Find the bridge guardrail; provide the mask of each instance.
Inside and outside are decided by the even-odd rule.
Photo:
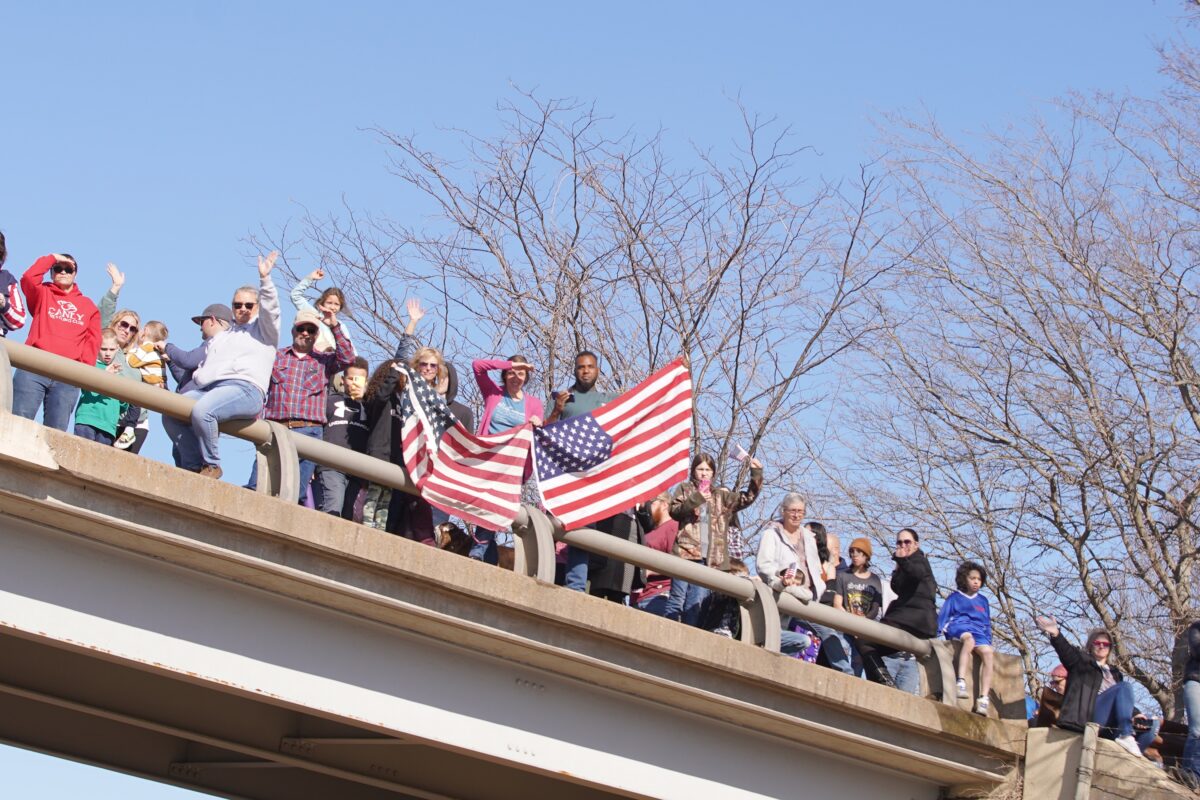
[[[554,582],[556,541],[674,578],[685,580],[737,599],[743,607],[742,639],[777,652],[780,645],[780,613],[820,624],[928,659],[933,653],[932,643],[901,630],[814,602],[804,602],[788,594],[777,594],[759,580],[740,577],[590,529],[565,531],[559,521],[534,506],[523,505],[514,521],[515,571],[548,582]],[[221,423],[220,431],[257,445],[259,472],[258,492],[275,496],[296,497],[299,489],[299,459],[305,460],[413,495],[420,494],[402,466],[313,438],[295,434],[280,424],[262,420],[238,420]],[[0,340],[0,409],[12,413],[12,366],[93,391],[181,420],[188,421],[195,401],[175,393],[137,382],[7,339]],[[953,686],[942,698],[952,702]]]

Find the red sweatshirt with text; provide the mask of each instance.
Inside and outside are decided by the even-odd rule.
[[[82,294],[76,283],[66,290],[51,282],[41,282],[55,262],[54,255],[47,255],[38,259],[23,275],[20,282],[26,298],[31,323],[25,344],[92,366],[97,359],[100,342],[100,313],[94,303]]]

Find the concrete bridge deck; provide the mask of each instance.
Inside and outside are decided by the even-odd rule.
[[[995,785],[1024,753],[1024,725],[981,717],[430,548],[0,414],[0,739],[225,796],[262,798],[759,797],[807,796],[932,798]]]

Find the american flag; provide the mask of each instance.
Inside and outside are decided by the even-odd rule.
[[[469,522],[493,530],[499,530],[510,526],[520,507],[522,480],[532,441],[531,425],[524,425],[499,435],[475,436],[462,426],[433,387],[405,365],[408,385],[400,407],[405,419],[402,426],[403,462],[423,498],[432,505]]]
[[[542,503],[569,531],[626,510],[687,478],[691,423],[691,384],[689,372],[679,358],[626,393],[589,413],[534,430],[534,465]]]

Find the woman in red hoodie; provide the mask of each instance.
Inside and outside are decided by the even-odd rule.
[[[74,258],[68,254],[51,253],[38,259],[23,275],[20,283],[26,298],[31,323],[25,344],[91,366],[95,363],[100,345],[100,314],[93,302],[83,295],[75,281],[78,266]],[[41,407],[44,425],[66,431],[72,411],[80,395],[78,387],[21,370],[16,370],[13,381],[13,413],[33,420]],[[42,282],[47,272],[51,272],[51,281]]]

